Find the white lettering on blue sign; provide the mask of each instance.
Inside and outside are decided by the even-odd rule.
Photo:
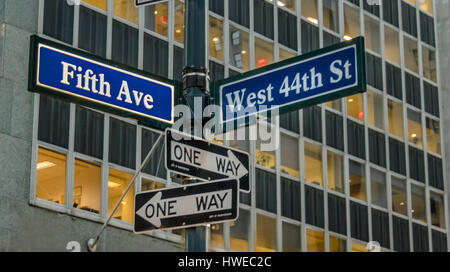
[[[173,123],[174,93],[174,87],[168,84],[155,80],[99,62],[42,44],[40,44],[38,54],[37,85],[69,95],[95,102],[118,109],[154,119],[168,123]]]
[[[337,50],[309,59],[272,70],[247,78],[221,86],[220,90],[221,122],[227,122],[258,113],[293,104],[356,86],[358,82],[356,45]]]

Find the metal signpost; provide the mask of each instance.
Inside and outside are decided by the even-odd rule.
[[[250,193],[249,170],[249,154],[232,148],[221,145],[174,130],[166,129],[166,159],[165,161],[167,170],[186,176],[188,176],[206,181],[220,180],[226,178],[231,178],[238,179],[240,183],[240,190],[247,193]]]
[[[156,190],[136,194],[135,198],[134,231],[137,233],[142,233],[156,229],[170,229],[183,228],[207,224],[214,224],[237,219],[238,215],[239,192],[237,179],[211,182],[185,186],[181,187]]]
[[[215,100],[220,106],[220,121],[223,126],[233,126],[238,120],[248,122],[258,114],[276,109],[281,113],[297,110],[307,106],[317,104],[366,91],[365,70],[364,37],[358,37],[349,42],[345,42],[296,57],[230,78],[214,83]]]

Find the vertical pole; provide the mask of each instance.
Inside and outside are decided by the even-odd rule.
[[[205,0],[185,0],[185,60],[186,66],[183,71],[183,87],[185,100],[191,111],[193,122],[191,122],[192,134],[198,136],[203,137],[202,133],[203,119],[203,109],[207,106],[209,99],[209,79],[208,72],[206,68],[206,8]],[[187,228],[185,231],[186,252],[205,252],[207,248],[206,240],[206,226]],[[197,183],[197,180],[190,180],[186,182],[190,184]]]

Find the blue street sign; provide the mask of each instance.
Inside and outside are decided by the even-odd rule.
[[[169,124],[174,123],[174,86],[170,84],[113,65],[105,61],[90,58],[78,53],[74,50],[46,42],[40,38],[35,38],[35,46],[32,50],[31,66],[32,74],[32,79],[30,83],[30,90],[35,91],[43,90],[47,92],[59,94],[72,99],[90,102],[91,104],[126,112],[139,118],[148,118]]]
[[[279,109],[280,113],[299,109],[303,107],[328,101],[356,93],[365,91],[364,39],[359,37],[350,42],[345,42],[323,49],[278,63],[229,79],[217,83],[213,87],[217,93],[215,98],[220,104],[220,119],[222,124],[248,117],[264,112]]]

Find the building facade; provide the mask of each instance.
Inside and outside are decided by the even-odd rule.
[[[359,36],[365,36],[368,92],[267,119],[261,118],[256,126],[238,129],[248,135],[259,136],[258,129],[262,127],[273,135],[272,139],[238,140],[232,132],[219,139],[221,143],[249,152],[251,157],[251,194],[241,193],[239,218],[236,222],[207,226],[210,251],[367,251],[367,242],[379,242],[382,251],[448,251],[448,192],[446,180],[444,146],[443,100],[440,82],[438,40],[436,6],[432,0],[209,0],[207,20],[207,64],[213,80],[222,79]],[[80,242],[84,251],[87,240],[95,235],[124,191],[128,183],[161,131],[142,126],[138,122],[27,90],[29,43],[30,35],[35,34],[159,76],[180,80],[184,57],[184,2],[171,0],[148,7],[135,8],[132,0],[7,0],[0,3],[0,124],[0,209],[5,216],[0,220],[0,251],[65,251],[68,241]],[[146,235],[133,234],[133,199],[136,192],[181,185],[165,168],[163,146],[160,145],[134,186],[124,199],[99,242],[98,251],[184,251],[184,230],[154,231]]]

